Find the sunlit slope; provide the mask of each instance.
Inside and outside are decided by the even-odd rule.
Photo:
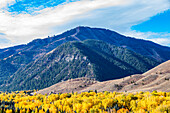
[[[102,82],[97,81],[92,79],[82,78],[61,82],[52,86],[39,91],[37,92],[43,94],[53,92],[59,93],[60,92],[70,92],[74,91],[81,92],[85,92],[91,90],[95,91],[96,90],[100,92],[107,91],[111,91],[111,92],[115,91],[122,92],[134,92],[147,91],[151,92],[157,90],[157,91],[161,91],[170,92],[170,75],[169,68],[170,62],[168,61],[167,61],[152,69],[143,74],[132,75],[130,76],[119,79],[114,80],[110,80]],[[72,85],[75,84],[77,85]]]

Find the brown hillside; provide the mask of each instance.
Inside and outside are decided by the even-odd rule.
[[[36,93],[48,94],[52,92],[55,93],[61,93],[80,92],[86,92],[90,90],[96,90],[99,92],[105,91],[109,91],[114,92],[112,91],[123,92],[132,92],[147,91],[151,92],[155,90],[160,91],[170,92],[170,60],[164,63],[163,63],[147,72],[143,74],[139,74],[130,76],[120,79],[112,80],[101,82],[96,81],[92,79],[86,78],[79,78],[61,82],[56,84],[52,86],[39,91]]]
[[[143,74],[144,75],[148,75],[161,74],[170,73],[170,60],[168,60],[168,61],[163,63],[152,69]]]

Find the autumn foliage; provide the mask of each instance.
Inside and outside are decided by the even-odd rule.
[[[5,93],[1,93],[0,96],[0,112],[3,113],[169,113],[170,111],[170,92],[157,92],[155,91],[151,93],[147,92],[131,93],[107,92],[98,92],[100,93],[90,91],[88,92],[83,92],[79,94],[77,93],[52,94],[49,95],[35,94],[32,96],[27,93],[28,92],[21,91],[19,92]]]

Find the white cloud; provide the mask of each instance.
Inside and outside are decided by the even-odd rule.
[[[11,41],[5,38],[5,34],[0,33],[0,47],[3,48],[8,46],[12,46],[13,44],[10,42]]]
[[[159,13],[168,9],[169,7],[168,0],[156,0],[152,1],[144,0],[141,1],[137,0],[82,0],[80,1],[71,3],[64,5],[60,5],[56,7],[52,8],[47,8],[38,12],[40,14],[36,15],[22,14],[16,15],[12,15],[8,12],[3,10],[0,11],[0,33],[6,34],[6,38],[12,42],[10,43],[16,44],[27,43],[27,42],[39,37],[44,37],[58,33],[60,33],[66,30],[74,27],[80,25],[109,28],[110,29],[115,30],[121,33],[124,33],[130,31],[130,27],[134,25],[142,22],[147,20],[151,17]],[[9,4],[15,2],[12,0],[7,0],[7,2],[0,2],[0,8],[4,7],[5,4]],[[1,7],[1,3],[3,4]]]
[[[149,39],[152,41],[159,44],[166,45],[168,46],[170,43],[170,37],[168,38],[161,38]]]
[[[131,31],[125,32],[124,35],[131,37],[133,37],[141,39],[148,39],[148,38],[156,35],[160,35],[158,33],[148,32],[141,32],[133,30]]]
[[[15,3],[15,0],[0,0],[0,8],[6,7],[7,5],[11,5]]]
[[[138,32],[134,30],[132,31],[126,32],[125,35],[128,36],[137,38],[142,39],[143,39],[155,42],[156,43],[167,46],[170,46],[170,33],[163,32],[159,33],[149,32]]]

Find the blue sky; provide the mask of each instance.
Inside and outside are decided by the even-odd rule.
[[[133,26],[132,27],[133,30],[135,30],[143,32],[169,32],[170,34],[170,10],[168,10],[164,12],[156,15],[156,16],[151,17],[150,20],[144,22],[140,24]]]
[[[170,46],[170,10],[170,0],[156,0],[152,1],[146,0],[139,1],[139,0],[104,0],[39,0],[1,0],[0,3],[0,48],[2,48],[27,43],[32,40],[38,38],[44,38],[48,36],[52,36],[55,34],[59,34],[69,29],[79,26],[84,26],[97,27],[109,29],[116,31],[124,35],[152,41],[166,46]]]
[[[16,0],[16,3],[11,5],[8,5],[7,7],[9,12],[16,13],[16,14],[25,13],[34,14],[35,11],[44,10],[42,9],[48,8],[55,7],[59,5],[63,5],[73,2],[80,1],[78,0]]]
[[[149,32],[154,33],[156,34],[154,34],[149,37],[148,38],[152,41],[154,41],[161,44],[168,46],[170,46],[170,34],[169,36],[170,30],[170,10],[167,10],[163,12],[156,15],[152,17],[148,20],[137,25],[132,26],[131,28],[132,30],[136,30],[136,31],[145,33]]]

